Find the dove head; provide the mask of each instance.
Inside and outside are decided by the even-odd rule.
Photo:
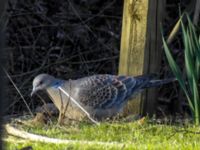
[[[41,74],[37,76],[36,76],[33,81],[33,88],[31,94],[31,96],[37,92],[37,91],[44,90],[46,89],[54,83],[56,79],[52,76],[47,74]]]

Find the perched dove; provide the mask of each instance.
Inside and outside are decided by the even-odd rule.
[[[154,80],[152,76],[141,76],[131,77],[133,76],[110,75],[106,74],[102,75],[95,75],[74,80],[66,80],[58,79],[50,75],[46,74],[40,74],[34,78],[33,83],[33,87],[31,95],[40,90],[46,90],[53,102],[60,112],[59,123],[64,117],[68,117],[74,119],[81,116],[86,116],[83,112],[75,103],[70,100],[73,99],[83,108],[88,112],[90,116],[98,120],[108,118],[114,116],[120,112],[121,112],[127,101],[145,88],[154,87],[174,81],[176,79]],[[66,93],[60,90],[61,87]],[[67,97],[66,92],[68,95]]]

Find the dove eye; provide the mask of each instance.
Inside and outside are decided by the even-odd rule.
[[[43,81],[41,81],[40,80],[39,85],[42,85],[43,83]]]

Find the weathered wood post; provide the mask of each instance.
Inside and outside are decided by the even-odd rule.
[[[144,71],[143,69],[144,74],[159,73],[159,72],[161,68],[161,62],[163,54],[161,33],[161,29],[160,29],[162,21],[164,16],[165,8],[165,0],[149,0],[148,12],[147,19],[147,27],[146,42],[144,60],[145,60],[144,65]],[[142,103],[141,106],[141,112],[143,115],[147,115],[151,116],[155,113],[157,97],[157,88],[152,88],[144,92]]]
[[[148,4],[148,0],[124,0],[123,17],[122,31],[121,42],[120,60],[119,67],[119,74],[128,75],[140,75],[143,73],[144,59],[144,54],[145,42],[146,34],[147,16]],[[139,113],[140,109],[140,106],[141,96],[138,96],[134,101],[130,101],[126,108],[125,109],[125,114],[135,113]]]
[[[119,74],[134,75],[147,74],[154,73],[158,73],[160,68],[162,52],[162,43],[161,38],[160,27],[163,17],[165,2],[164,0],[160,1],[161,0],[124,0],[123,22],[122,29],[121,46],[120,57]],[[130,101],[125,110],[125,113],[137,113],[141,112],[144,116],[145,114],[151,115],[155,113],[156,99],[157,94],[156,89],[150,89],[141,96],[138,96],[137,100]]]

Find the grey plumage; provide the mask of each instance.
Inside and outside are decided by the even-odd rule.
[[[73,103],[70,100],[66,95],[59,91],[58,87],[61,87],[85,109],[86,109],[89,114],[93,117],[97,119],[102,119],[114,116],[122,110],[127,101],[141,91],[146,88],[153,87],[168,83],[173,81],[176,79],[154,80],[152,76],[139,76],[135,77],[129,76],[104,75],[95,75],[74,80],[68,80],[68,81],[55,78],[47,74],[40,74],[34,78],[33,82],[33,86],[32,95],[39,90],[46,90],[53,102],[59,110],[61,114],[62,113],[69,118],[76,119],[84,116],[81,110]],[[62,109],[68,105],[66,112]]]

